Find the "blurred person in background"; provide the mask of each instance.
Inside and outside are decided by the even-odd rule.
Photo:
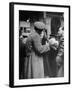
[[[28,37],[23,35],[24,34],[24,30],[22,26],[19,31],[19,79],[24,79],[24,63],[26,55],[26,49],[25,42],[26,40],[24,39]]]
[[[26,50],[26,41],[28,37],[29,34],[31,34],[26,32],[26,28],[24,27],[20,27],[20,28],[19,32],[20,30],[19,35],[19,77],[20,79],[24,79],[25,77],[25,73],[24,69],[25,63],[25,59],[27,55]]]
[[[58,33],[58,39],[59,43],[58,52],[56,57],[56,61],[58,69],[57,73],[57,77],[63,77],[64,75],[64,27],[60,27]]]

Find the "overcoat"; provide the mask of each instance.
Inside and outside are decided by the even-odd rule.
[[[42,45],[41,43],[41,39],[39,34],[35,31],[31,33],[28,38],[26,44],[27,50],[26,48],[27,52],[27,56],[25,60],[25,68],[24,66],[25,70],[25,78],[29,78],[27,79],[32,78],[44,78],[44,67],[43,58],[43,54],[49,51],[50,50],[49,45],[50,44]]]

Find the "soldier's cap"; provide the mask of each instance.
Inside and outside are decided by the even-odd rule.
[[[34,27],[39,30],[41,30],[45,29],[45,24],[43,22],[37,21],[34,23]]]

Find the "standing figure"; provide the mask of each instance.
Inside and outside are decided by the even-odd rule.
[[[58,65],[57,77],[63,77],[64,75],[64,27],[60,27],[58,32],[58,36],[59,44],[58,53],[56,59],[57,67]]]
[[[49,40],[50,50],[48,55],[50,68],[50,72],[49,76],[52,77],[56,77],[57,71],[56,58],[58,50],[57,51],[59,44],[59,43],[55,36],[51,36],[51,38]]]
[[[24,33],[24,32],[23,28],[20,28],[19,37],[19,79],[24,79],[24,65],[26,54],[26,49],[25,46],[26,48],[25,43],[27,38],[28,37],[23,35]]]
[[[27,52],[27,56],[25,62],[25,68],[24,66],[25,70],[25,76],[27,77],[24,77],[28,79],[31,78],[44,78],[44,69],[43,58],[43,54],[49,51],[50,50],[49,45],[49,43],[47,43],[44,45],[42,45],[41,40],[41,35],[40,37],[41,33],[45,27],[44,23],[42,22],[35,22],[34,25],[34,30],[29,36],[26,43],[27,50],[26,48]]]
[[[48,56],[49,52],[47,52],[43,54],[43,58],[44,68],[44,76],[45,78],[49,78],[51,74],[51,70],[50,66],[49,57],[48,59],[49,55]],[[46,45],[44,44],[49,43],[49,40],[47,34],[47,29],[44,29],[42,33],[42,38],[41,36],[42,40],[42,45]]]

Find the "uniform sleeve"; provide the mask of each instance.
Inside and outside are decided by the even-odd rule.
[[[50,50],[49,45],[50,44],[44,45],[42,45],[41,40],[39,35],[35,35],[33,38],[33,43],[34,47],[36,50],[37,51],[41,54],[46,52]]]

